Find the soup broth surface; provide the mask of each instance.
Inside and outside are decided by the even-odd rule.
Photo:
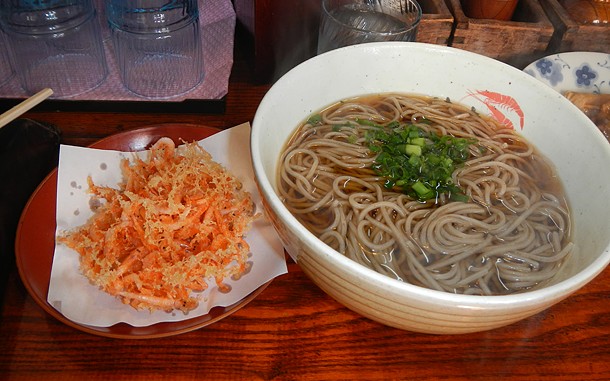
[[[479,115],[475,111],[444,99],[395,93],[364,96],[338,102],[311,116],[297,128],[281,155],[278,174],[278,191],[286,206],[307,229],[332,248],[364,266],[401,281],[441,291],[478,295],[499,295],[528,290],[546,282],[555,275],[573,247],[570,237],[570,214],[560,181],[552,164],[526,140],[512,129]]]

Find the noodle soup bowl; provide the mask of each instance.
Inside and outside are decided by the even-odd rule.
[[[603,191],[610,188],[610,146],[596,126],[563,96],[520,70],[483,56],[453,48],[418,43],[390,42],[356,45],[336,50],[314,57],[291,70],[273,85],[260,104],[252,124],[251,149],[255,176],[266,210],[288,253],[317,285],[336,300],[357,313],[388,326],[430,334],[460,334],[495,329],[521,320],[551,307],[584,286],[603,270],[610,261],[610,200]],[[390,92],[427,95],[456,101],[502,121],[521,134],[555,165],[568,199],[572,217],[572,240],[575,245],[558,274],[545,284],[532,290],[507,295],[487,296],[457,294],[429,289],[387,277],[355,262],[329,247],[310,232],[289,212],[278,195],[277,178],[279,157],[296,128],[310,115],[336,102],[357,96]]]

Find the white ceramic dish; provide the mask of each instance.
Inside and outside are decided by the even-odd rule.
[[[610,200],[600,189],[610,188],[610,146],[595,125],[563,96],[524,72],[484,56],[452,48],[419,43],[397,43],[393,42],[357,45],[329,52],[311,59],[296,67],[276,82],[261,102],[253,121],[251,145],[255,175],[266,209],[287,250],[309,277],[327,293],[349,308],[369,318],[390,326],[413,331],[437,334],[455,334],[489,330],[507,325],[542,311],[565,298],[583,286],[603,270],[610,261]],[[557,167],[573,210],[575,249],[562,270],[544,289],[505,296],[478,296],[458,295],[426,289],[385,277],[346,258],[318,240],[298,222],[283,205],[276,192],[276,169],[280,152],[298,124],[313,112],[342,99],[359,95],[391,91],[432,95],[459,101],[484,113],[500,110],[516,129],[537,146]],[[582,192],[582,184],[592,184],[590,192]]]
[[[566,91],[570,91],[599,94],[602,93],[610,93],[610,54],[593,52],[568,52],[550,55],[533,62],[524,69],[525,72],[562,94]]]

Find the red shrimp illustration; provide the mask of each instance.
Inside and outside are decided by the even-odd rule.
[[[520,128],[523,129],[524,125],[524,116],[523,112],[515,99],[509,96],[489,91],[478,90],[474,92],[469,90],[468,95],[461,99],[463,100],[470,97],[472,97],[484,104],[488,109],[494,119],[512,129],[514,129],[514,123],[500,110],[503,109],[516,113],[520,121]]]

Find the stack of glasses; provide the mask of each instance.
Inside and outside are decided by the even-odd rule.
[[[191,90],[203,81],[204,73],[204,65],[200,31],[197,0],[149,0],[145,2],[135,0],[106,0],[106,11],[120,74],[124,85],[135,94],[148,98],[161,99],[181,95]],[[146,2],[146,7],[141,7]]]
[[[109,74],[98,22],[95,16],[95,10],[90,0],[57,0],[45,2],[27,2],[16,0],[3,0],[0,4],[0,24],[7,37],[9,55],[12,59],[13,67],[21,85],[27,92],[32,94],[48,87],[54,91],[54,97],[63,98],[79,95],[100,85]]]
[[[0,38],[0,85],[12,77],[14,71],[21,85],[28,93],[33,94],[47,87],[54,91],[53,98],[67,98],[76,96],[95,89],[105,80],[109,73],[104,46],[104,38],[109,30],[112,40],[112,47],[123,85],[135,95],[150,99],[166,99],[185,94],[195,88],[202,82],[205,75],[197,0],[146,0],[146,7],[141,7],[142,1],[134,0],[104,0],[106,20],[102,20],[102,29],[92,0],[52,0],[44,2],[26,2],[19,0],[2,0],[0,4],[0,26],[6,35],[7,54],[2,54],[3,45]],[[8,64],[8,56],[13,65]]]

